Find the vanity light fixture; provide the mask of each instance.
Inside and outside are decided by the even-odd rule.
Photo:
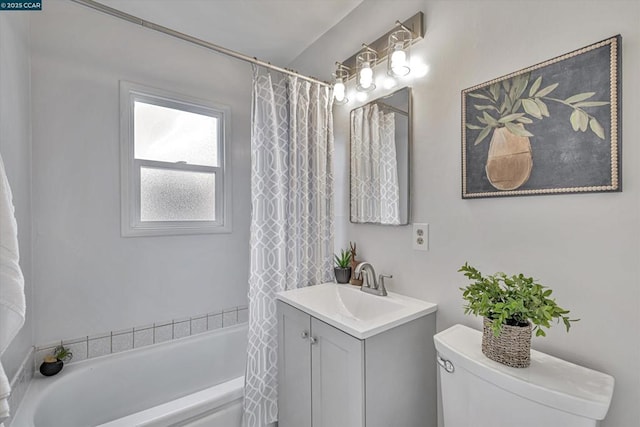
[[[340,62],[336,62],[336,70],[334,74],[334,82],[333,87],[334,103],[339,105],[347,103],[349,101],[346,95],[346,90],[345,83],[349,76],[349,68],[345,66]]]
[[[356,59],[356,64],[357,80],[356,89],[361,92],[368,92],[373,90],[377,87],[374,82],[373,68],[376,64],[377,58],[378,56],[376,51],[363,43],[363,48],[358,55]]]
[[[411,70],[409,65],[410,59],[410,49],[413,39],[413,35],[411,31],[399,21],[396,21],[396,26],[401,27],[389,35],[387,55],[387,74],[393,77],[402,77],[408,75]]]
[[[403,22],[397,21],[392,29],[369,44],[362,43],[362,49],[345,60],[337,63],[337,68],[334,74],[334,104],[343,104],[348,102],[345,86],[348,80],[355,78],[355,97],[357,101],[362,102],[367,99],[367,94],[376,88],[374,72],[374,67],[386,60],[387,64],[386,76],[377,82],[386,89],[390,89],[398,85],[396,78],[409,75],[418,77],[416,65],[411,63],[410,50],[411,45],[421,40],[425,35],[424,22],[424,15],[421,11]],[[425,69],[422,75],[427,74]]]

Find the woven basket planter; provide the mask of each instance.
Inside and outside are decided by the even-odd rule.
[[[526,326],[522,327],[518,326],[503,325],[501,333],[496,338],[491,327],[492,321],[485,317],[483,320],[482,352],[489,358],[495,361],[511,367],[520,368],[527,368],[530,364],[530,355],[532,328],[530,323]]]

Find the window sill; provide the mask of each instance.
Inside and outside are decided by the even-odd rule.
[[[121,233],[122,237],[168,236],[181,235],[228,234],[232,232],[232,228],[230,224],[228,225],[213,225],[209,226],[197,225],[190,226],[186,225],[177,225],[173,226],[165,225],[160,226],[154,225],[142,225],[134,227],[128,227],[122,228]]]

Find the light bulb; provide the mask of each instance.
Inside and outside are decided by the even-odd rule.
[[[346,103],[347,101],[346,97],[345,96],[345,86],[342,80],[342,78],[337,78],[335,83],[334,84],[334,96],[335,102],[339,104]]]
[[[406,64],[406,53],[402,50],[395,50],[392,55],[391,60],[392,67],[403,66]]]
[[[359,82],[361,87],[364,89],[370,88],[373,82],[373,72],[370,66],[370,62],[365,62],[362,67],[360,71],[360,78]]]
[[[407,63],[407,55],[405,51],[398,47],[392,54],[390,63],[391,73],[396,76],[404,76],[410,73],[410,69]]]

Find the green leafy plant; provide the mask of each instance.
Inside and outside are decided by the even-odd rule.
[[[526,326],[530,321],[537,336],[547,336],[542,328],[550,328],[552,319],[556,319],[558,323],[562,320],[568,332],[572,323],[580,319],[570,319],[567,315],[569,311],[557,305],[555,299],[551,299],[552,290],[538,283],[531,277],[526,277],[522,274],[510,276],[500,272],[493,275],[484,276],[476,269],[466,263],[458,270],[474,283],[459,289],[463,291],[463,299],[468,303],[464,306],[466,315],[470,313],[486,317],[492,321],[492,329],[495,336],[499,336],[503,325],[520,326]]]
[[[72,359],[73,355],[70,349],[62,345],[58,345],[58,346],[54,348],[53,355],[57,360],[60,360],[64,362],[67,362]]]
[[[335,261],[336,266],[340,268],[347,268],[350,266],[351,258],[351,252],[349,251],[341,250],[340,257],[336,254],[334,255]]]
[[[472,106],[480,113],[475,117],[479,124],[467,123],[466,128],[480,131],[473,145],[476,145],[483,141],[494,128],[505,127],[516,136],[528,137],[535,136],[524,127],[535,122],[533,119],[541,120],[545,117],[550,117],[547,102],[559,103],[573,110],[569,118],[570,123],[574,131],[586,132],[588,128],[601,139],[605,140],[605,132],[603,126],[587,111],[590,108],[608,105],[608,101],[599,101],[589,100],[597,93],[593,92],[581,93],[562,99],[549,96],[560,84],[555,83],[542,87],[542,76],[537,77],[534,82],[530,82],[530,73],[525,73],[496,83],[467,94],[484,102]]]

